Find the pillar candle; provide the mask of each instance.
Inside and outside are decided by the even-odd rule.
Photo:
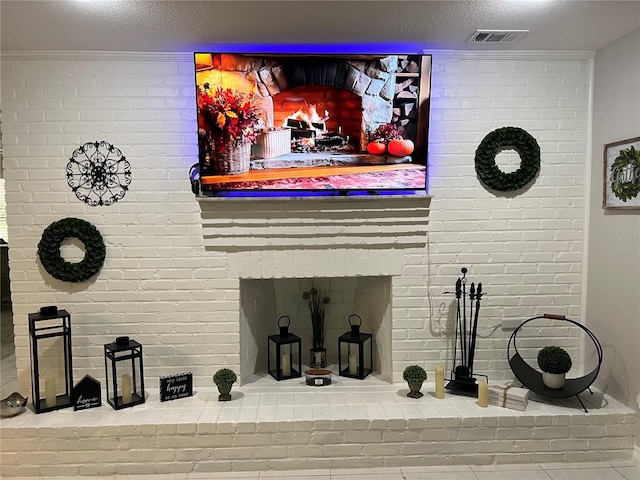
[[[291,374],[291,361],[290,354],[287,353],[282,356],[282,375],[285,376],[290,376]]]
[[[478,384],[478,405],[481,407],[487,407],[488,405],[489,392],[488,391],[488,385],[486,381],[479,381]]]
[[[132,402],[132,382],[131,375],[127,374],[122,374],[122,400],[123,404],[127,404]]]
[[[357,362],[357,356],[354,354],[350,354],[349,357],[349,374],[352,375],[357,375],[358,371]]]
[[[50,408],[55,407],[57,403],[56,394],[56,378],[53,373],[49,373],[45,375],[45,404],[46,408]]]
[[[442,364],[437,364],[435,371],[435,397],[438,399],[445,399],[444,384],[444,368]]]

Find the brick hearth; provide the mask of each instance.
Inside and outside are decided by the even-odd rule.
[[[633,458],[636,412],[606,396],[582,394],[590,413],[584,413],[575,398],[555,404],[531,400],[525,413],[496,406],[481,409],[473,398],[448,394],[444,401],[433,398],[433,385],[425,383],[423,399],[408,399],[406,385],[385,383],[373,377],[360,381],[334,376],[332,384],[326,387],[308,387],[299,379],[277,382],[269,377],[257,377],[243,387],[234,387],[231,402],[218,402],[214,389],[200,389],[190,398],[160,403],[156,391],[147,391],[149,398],[145,404],[116,412],[106,405],[89,411],[74,412],[70,409],[38,415],[28,411],[17,417],[2,420],[2,463],[4,476],[50,476],[134,474],[314,469],[435,465],[477,465],[513,463],[592,462]]]

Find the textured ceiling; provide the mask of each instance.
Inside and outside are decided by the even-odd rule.
[[[571,50],[594,51],[640,27],[640,1],[528,1],[468,0],[456,1],[212,1],[51,1],[23,1],[1,0],[0,8],[2,51],[90,50],[99,51],[186,52],[224,45],[251,44],[403,44],[417,49],[526,50]],[[513,44],[470,44],[465,42],[478,29],[526,29],[531,31]]]

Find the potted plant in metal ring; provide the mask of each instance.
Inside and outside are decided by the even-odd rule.
[[[539,351],[537,359],[538,365],[542,371],[542,380],[546,387],[553,389],[560,389],[564,385],[565,379],[565,374],[571,369],[572,363],[570,356],[565,350],[560,347],[554,346],[546,346]]]
[[[408,384],[410,390],[407,396],[411,398],[420,398],[424,395],[420,391],[423,383],[427,378],[427,374],[425,370],[421,367],[417,365],[412,365],[405,368],[403,372],[403,378]]]
[[[237,376],[235,372],[230,369],[226,368],[222,368],[215,373],[213,377],[213,381],[216,385],[220,394],[218,398],[219,401],[227,401],[231,400],[230,392],[233,384],[237,381]]]

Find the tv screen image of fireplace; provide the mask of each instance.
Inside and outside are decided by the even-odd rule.
[[[368,193],[425,191],[427,176],[427,150],[431,59],[429,55],[403,54],[266,54],[195,53],[196,90],[213,96],[211,101],[205,94],[198,101],[199,170],[203,193],[270,190],[363,192]],[[224,169],[218,166],[226,160],[225,153],[210,137],[221,117],[213,115],[213,128],[207,105],[218,105],[220,88],[245,95],[260,121],[252,141],[250,161],[243,156],[241,168]],[[403,149],[369,150],[369,143],[388,143],[392,141],[404,141]],[[393,131],[378,132],[383,127],[393,127]]]

